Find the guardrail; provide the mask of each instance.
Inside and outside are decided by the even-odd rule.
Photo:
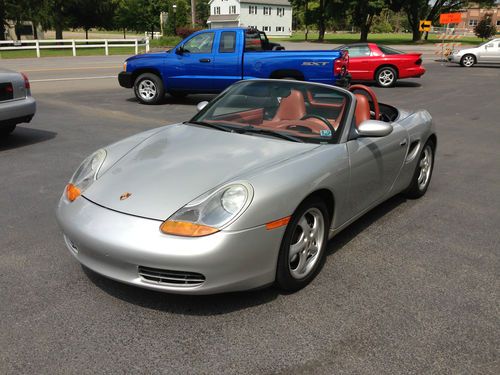
[[[139,47],[145,47],[146,52],[150,51],[149,38],[139,40],[139,39],[71,39],[38,40],[5,41],[0,41],[0,51],[17,50],[36,50],[36,54],[39,59],[40,55],[40,51],[43,49],[72,49],[73,56],[76,56],[77,49],[92,48],[104,48],[106,57],[107,55],[108,57],[110,48],[121,47],[135,47],[135,54],[139,54]],[[7,48],[3,46],[7,44]]]

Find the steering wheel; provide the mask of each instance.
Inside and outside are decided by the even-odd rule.
[[[302,120],[306,120],[310,118],[314,118],[319,120],[326,124],[328,127],[332,132],[332,135],[335,131],[335,129],[327,119],[319,115],[311,114],[306,114],[300,119]]]
[[[364,91],[370,98],[372,102],[374,107],[375,119],[379,121],[380,115],[380,110],[378,102],[376,95],[372,89],[364,85],[358,84],[354,85],[350,85],[349,91],[354,93],[354,91],[359,90]]]

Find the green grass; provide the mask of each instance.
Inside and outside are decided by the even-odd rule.
[[[164,36],[159,39],[150,40],[150,47],[153,48],[165,48],[172,47],[178,44],[182,39],[181,37],[177,36]]]
[[[409,45],[420,44],[430,44],[440,42],[440,41],[435,34],[430,34],[427,41],[423,40],[418,43],[412,42],[412,35],[409,33],[383,33],[379,34],[368,34],[368,41],[377,43],[390,45],[405,44]],[[360,33],[335,33],[333,34],[326,34],[325,37],[324,43],[335,44],[345,44],[358,42],[360,37]],[[280,38],[277,40],[293,42],[303,42],[305,38],[304,32],[295,33],[289,38]],[[467,44],[476,44],[481,43],[481,39],[476,37],[463,37],[455,41]],[[308,40],[312,42],[317,42],[318,34],[309,32]]]
[[[28,58],[32,58],[36,57],[36,50],[11,50],[7,51],[0,51],[0,59]],[[41,49],[41,57],[55,57],[72,56],[72,49]],[[86,56],[105,55],[105,51],[104,48],[87,48],[83,49],[76,49],[76,56]],[[113,48],[109,48],[109,55],[135,55],[135,47],[115,47]],[[145,53],[145,47],[139,47],[139,53]]]

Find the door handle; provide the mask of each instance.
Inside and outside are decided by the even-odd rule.
[[[404,139],[400,142],[400,146],[402,147],[406,145],[407,144],[407,140],[405,139]]]
[[[199,62],[205,63],[209,63],[211,60],[208,58],[201,58],[200,60],[199,58]]]

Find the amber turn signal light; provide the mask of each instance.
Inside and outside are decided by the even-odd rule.
[[[190,237],[199,237],[209,235],[220,231],[216,228],[190,222],[176,221],[164,221],[160,227],[161,231],[166,234],[170,234],[174,235]]]
[[[74,185],[70,183],[70,184],[67,185],[66,190],[66,195],[68,200],[72,202],[81,195],[81,192],[79,188]]]
[[[268,223],[266,223],[266,229],[269,230],[275,229],[280,227],[282,226],[286,226],[289,222],[291,218],[291,216],[287,216],[289,217],[282,218]]]

